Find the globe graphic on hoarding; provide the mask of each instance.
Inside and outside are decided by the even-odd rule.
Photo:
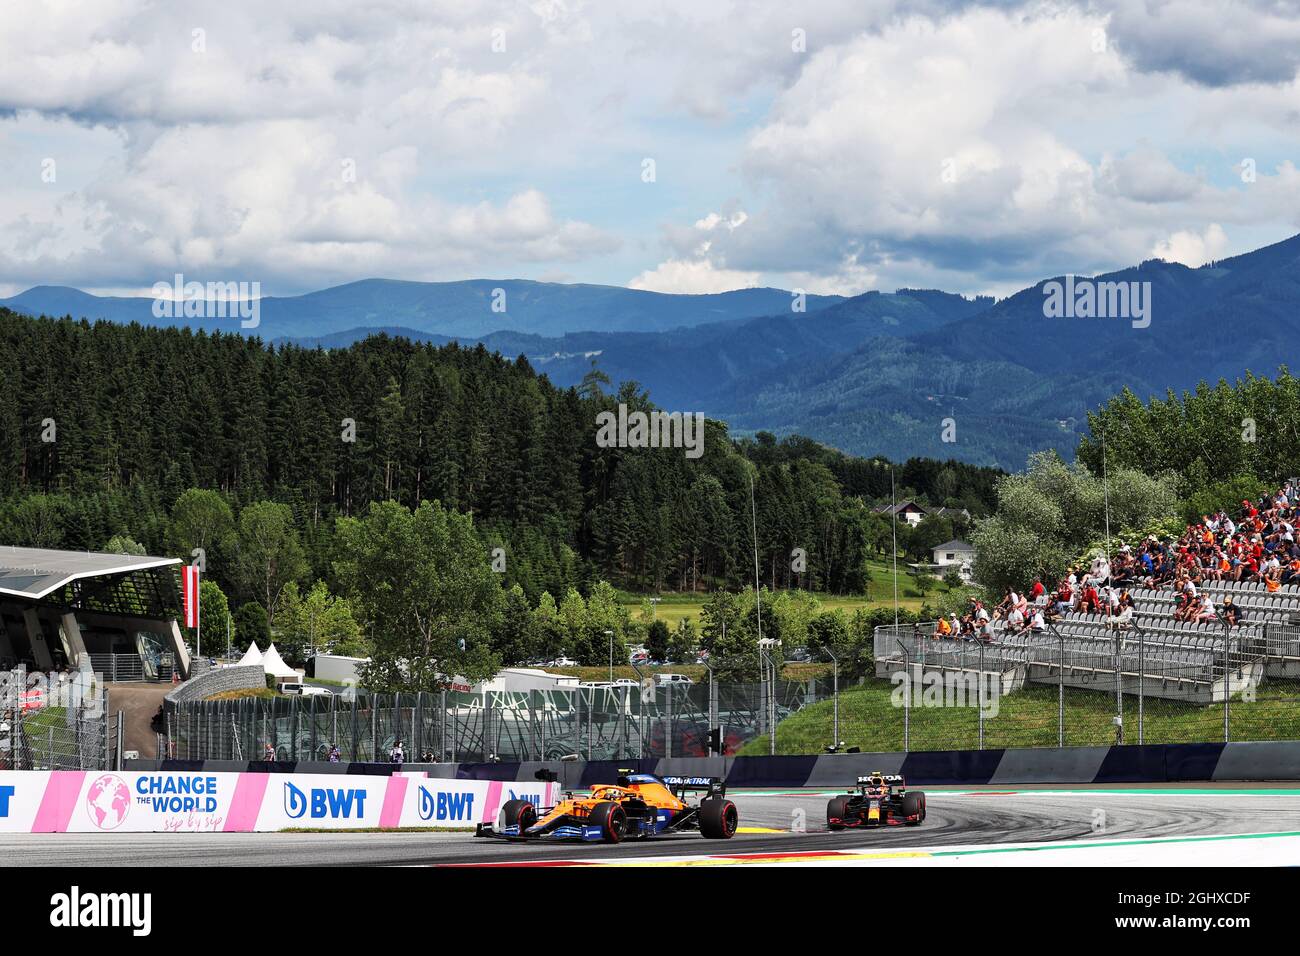
[[[130,792],[125,780],[113,774],[105,774],[94,780],[87,791],[86,801],[87,811],[91,821],[98,828],[108,830],[114,829],[122,823],[128,811],[130,802]]]

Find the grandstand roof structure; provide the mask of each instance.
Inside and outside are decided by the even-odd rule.
[[[139,571],[181,564],[180,559],[119,554],[109,554],[0,546],[0,594],[37,601],[76,581],[129,574]]]

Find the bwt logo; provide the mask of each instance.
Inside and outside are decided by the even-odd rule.
[[[474,820],[473,809],[474,794],[470,792],[449,793],[444,791],[432,793],[421,785],[419,801],[419,815],[422,820],[455,821]]]
[[[0,786],[0,818],[7,818],[9,814],[10,799],[15,795],[15,787],[11,786]]]
[[[298,819],[307,814],[312,819],[347,819],[365,817],[364,803],[367,791],[360,789],[312,788],[306,793],[287,781],[284,786],[284,804],[286,815],[292,819]]]

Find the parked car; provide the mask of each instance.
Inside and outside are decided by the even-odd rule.
[[[318,696],[330,696],[331,691],[324,687],[296,682],[286,682],[279,685],[279,689],[282,694],[307,697]]]
[[[668,673],[660,673],[656,675],[656,681],[659,686],[676,685],[690,685],[695,682],[687,675]]]

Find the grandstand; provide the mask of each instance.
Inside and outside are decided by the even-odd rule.
[[[1010,633],[1004,628],[995,628],[993,641],[985,643],[949,636],[935,637],[933,624],[923,625],[918,634],[910,628],[878,627],[874,640],[877,676],[888,677],[908,663],[917,668],[971,670],[1000,675],[1004,694],[1028,682],[1101,690],[1113,690],[1117,663],[1124,692],[1171,699],[1195,703],[1221,702],[1226,692],[1237,693],[1268,675],[1290,673],[1300,662],[1300,630],[1284,625],[1292,633],[1283,638],[1269,635],[1270,625],[1248,624],[1230,631],[1205,624],[1184,624],[1119,631],[1107,627],[1101,615],[1068,615],[1044,633]],[[1269,653],[1269,649],[1291,651],[1287,656]]]
[[[32,671],[74,670],[87,666],[110,681],[169,680],[174,671],[188,677],[189,655],[178,624],[180,597],[176,571],[181,562],[172,558],[50,550],[34,548],[0,547],[0,671],[21,665]]]
[[[1099,556],[1091,571],[1070,575],[1053,594],[1036,582],[1034,603],[1011,590],[992,616],[970,614],[952,624],[877,628],[874,647],[877,675],[890,676],[905,666],[1000,674],[1004,693],[1029,682],[1132,693],[1200,704],[1225,701],[1267,679],[1300,677],[1300,544],[1295,540],[1300,506],[1300,483],[1292,482],[1255,504],[1244,502],[1237,522],[1222,511],[1188,527],[1181,537],[1160,542],[1153,535],[1112,558]]]

